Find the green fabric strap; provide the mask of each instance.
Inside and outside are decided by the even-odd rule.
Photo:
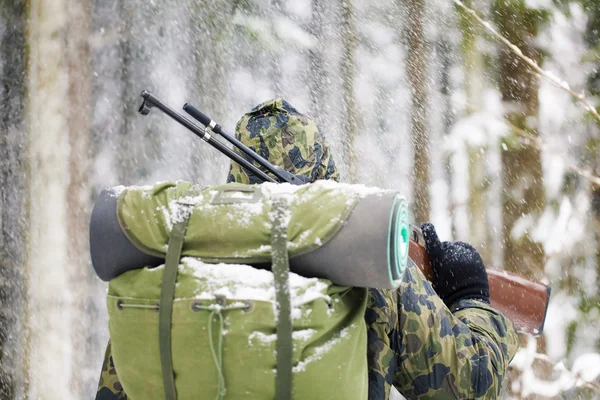
[[[179,264],[186,231],[189,218],[193,204],[189,203],[179,202],[179,214],[177,219],[173,226],[169,240],[164,269],[163,274],[159,307],[159,341],[161,365],[165,395],[165,400],[176,400],[177,398],[172,360],[171,333],[171,324],[173,304],[176,283]],[[185,196],[192,195],[195,190],[193,186]]]
[[[289,211],[286,206],[287,200],[282,197],[273,197],[272,204],[273,218],[271,244],[272,248],[272,271],[274,275],[274,280],[276,296],[276,302],[278,306],[277,323],[276,366],[277,370],[275,400],[290,400],[292,393],[292,336],[291,303],[289,287],[289,262],[287,248],[287,226],[289,218]]]

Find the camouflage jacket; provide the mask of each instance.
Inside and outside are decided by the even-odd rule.
[[[442,399],[494,398],[499,395],[507,365],[518,349],[518,338],[512,322],[483,302],[468,300],[460,301],[449,309],[436,294],[431,285],[416,267],[409,267],[402,285],[395,291],[369,290],[369,307],[365,316],[368,328],[369,346],[367,350],[370,367],[369,378],[369,399],[387,399],[392,385],[407,398]],[[340,179],[329,147],[322,133],[311,119],[303,115],[281,98],[262,103],[241,118],[236,127],[237,138],[273,163],[295,173],[317,179]],[[253,183],[253,179],[233,162],[228,180],[244,183]]]
[[[473,300],[461,300],[449,309],[435,292],[431,284],[416,267],[410,266],[406,272],[404,281],[397,290],[389,291],[370,290],[369,306],[365,316],[368,328],[369,400],[388,399],[392,385],[407,399],[497,399],[501,392],[503,380],[508,364],[518,349],[518,339],[516,331],[511,321],[485,303]]]
[[[397,290],[369,290],[369,306],[365,316],[368,329],[369,400],[387,399],[392,385],[408,399],[494,399],[499,395],[507,366],[517,350],[518,340],[514,326],[509,320],[485,303],[472,300],[460,301],[449,309],[436,294],[431,285],[417,268],[411,265],[407,270],[404,281]],[[313,179],[340,179],[329,147],[314,121],[299,112],[281,98],[260,104],[242,117],[236,127],[236,138],[274,164],[296,174],[307,176]],[[108,343],[96,400],[122,400],[127,398],[120,383]],[[243,183],[258,183],[257,178],[249,175],[233,162],[227,180]]]

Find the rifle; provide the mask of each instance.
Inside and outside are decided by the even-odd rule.
[[[542,334],[551,292],[551,287],[542,283],[530,280],[521,275],[492,268],[486,268],[490,291],[490,301],[491,305],[513,321],[518,332],[535,336]],[[409,257],[423,273],[429,281],[434,281],[434,276],[432,267],[425,249],[423,236],[420,227],[410,224],[411,238],[409,245]]]
[[[248,172],[265,182],[289,183],[299,185],[310,182],[309,178],[293,174],[279,167],[275,166],[226,132],[217,123],[187,102],[183,108],[190,116],[202,124],[204,128],[199,126],[161,101],[145,89],[141,94],[143,101],[138,111],[141,115],[147,115],[152,107],[156,107],[188,129],[212,146],[238,164]],[[551,290],[550,286],[537,282],[532,281],[518,274],[486,267],[490,289],[490,304],[512,320],[517,328],[518,332],[537,336],[542,333],[547,312]],[[423,236],[419,227],[410,225],[411,237],[409,245],[409,258],[422,272],[429,281],[433,281],[434,277],[433,272],[424,244]],[[241,151],[247,158],[240,156],[210,134],[219,135]],[[273,178],[258,168],[249,159],[255,161],[277,178]]]

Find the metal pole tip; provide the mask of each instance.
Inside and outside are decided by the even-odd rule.
[[[138,110],[139,113],[143,115],[148,115],[151,109],[151,106],[148,105],[146,99],[144,99]]]

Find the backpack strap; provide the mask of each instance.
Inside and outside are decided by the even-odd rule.
[[[178,217],[173,225],[169,240],[162,280],[159,308],[159,345],[164,388],[165,394],[165,400],[176,400],[177,396],[172,362],[171,329],[172,312],[178,268],[180,261],[182,249],[189,219],[194,203],[186,202],[181,199],[178,202]],[[196,186],[192,186],[184,196],[194,196],[198,194],[200,190]]]
[[[277,316],[276,371],[276,400],[291,400],[292,388],[292,336],[291,303],[289,285],[289,261],[287,247],[287,226],[289,219],[289,211],[287,207],[287,199],[283,197],[272,197],[272,210],[273,214],[271,243],[272,251],[272,271],[274,275],[274,279],[277,310]]]
[[[273,219],[271,243],[272,247],[272,269],[274,277],[276,300],[278,306],[277,323],[276,365],[277,369],[276,382],[276,400],[290,400],[292,392],[292,336],[291,303],[289,287],[289,261],[287,247],[287,229],[288,217],[287,200],[282,197],[274,197],[272,203]],[[173,226],[169,240],[161,289],[159,313],[159,341],[165,400],[176,400],[177,396],[172,361],[171,336],[171,324],[173,301],[179,264],[186,231],[193,204],[179,201],[179,217]],[[198,190],[193,186],[185,196],[194,195]]]

